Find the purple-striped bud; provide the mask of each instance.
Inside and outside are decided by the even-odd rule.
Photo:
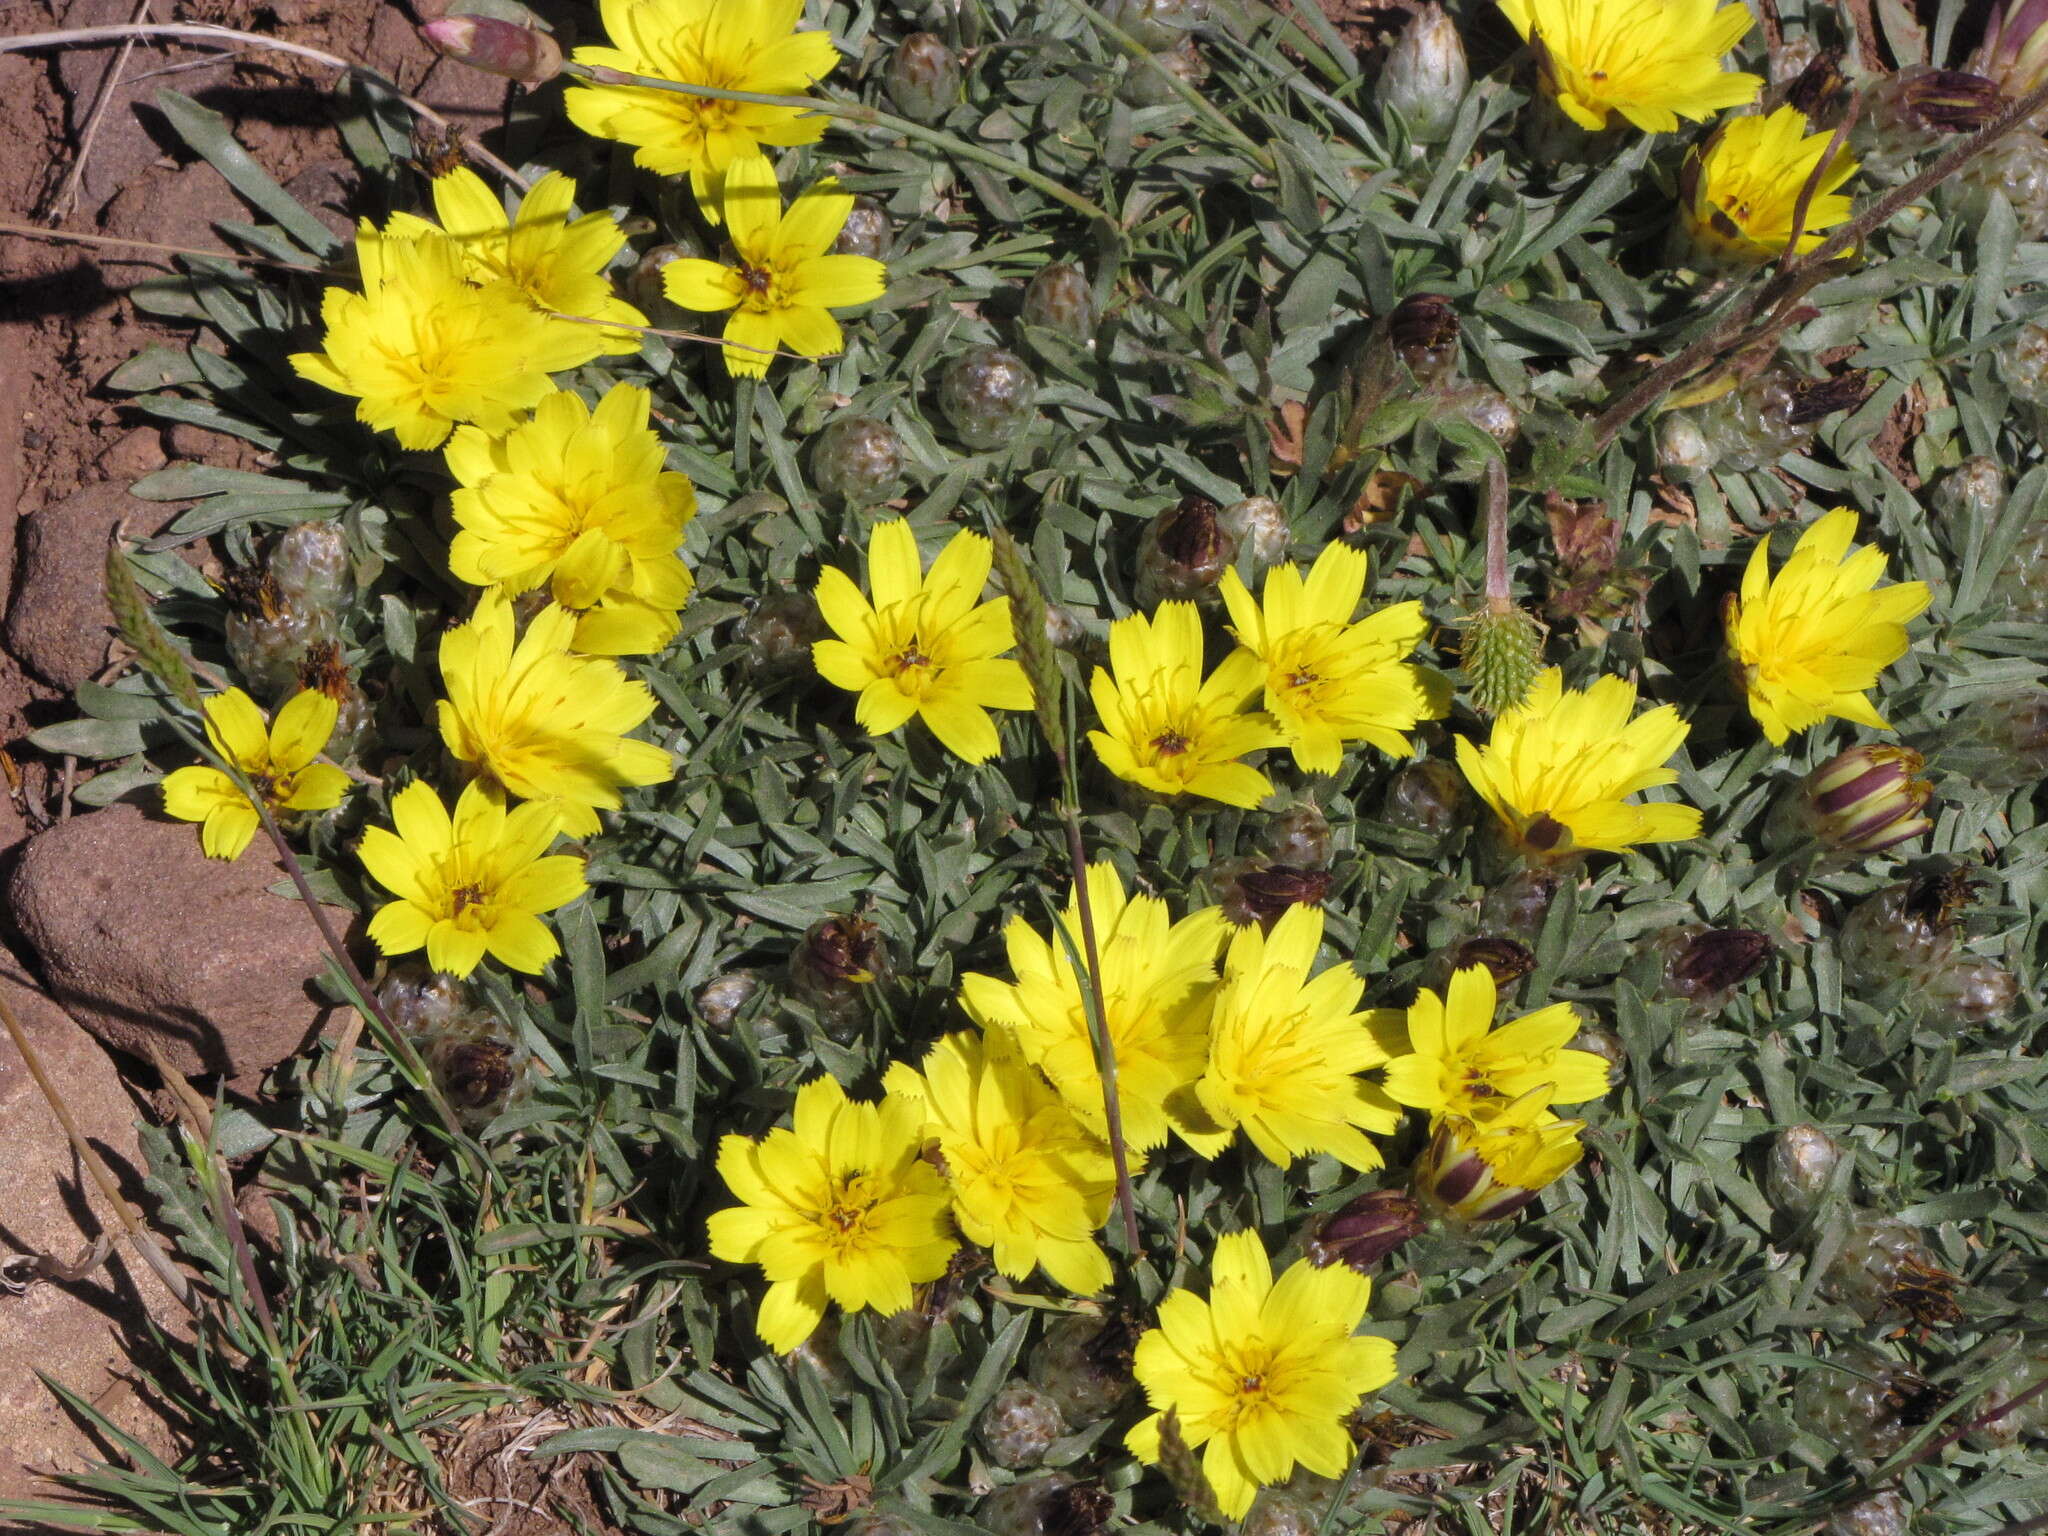
[[[2026,94],[2048,73],[2048,13],[2048,0],[2007,0],[1996,11],[1988,25],[1982,45],[1971,62],[1974,69],[1996,81],[2008,97],[2017,98]]]
[[[1425,1223],[1421,1210],[1407,1192],[1384,1188],[1361,1195],[1318,1224],[1304,1246],[1309,1261],[1317,1268],[1342,1263],[1362,1274],[1424,1230]]]
[[[550,35],[539,30],[484,16],[454,15],[427,22],[418,29],[423,39],[439,53],[482,71],[534,87],[560,75],[564,61],[561,49]]]
[[[1932,795],[1932,784],[1918,776],[1926,765],[1922,756],[1911,748],[1867,744],[1844,752],[1815,770],[1804,783],[1802,807],[1809,830],[1821,842],[1840,851],[1868,854],[1892,848],[1928,831],[1934,823],[1923,813]]]
[[[1772,948],[1768,935],[1752,930],[1711,928],[1689,924],[1664,936],[1662,943],[1666,953],[1665,982],[1667,992],[1691,1002],[1723,996],[1758,975],[1768,964]]]
[[[1489,1122],[1448,1115],[1439,1121],[1429,1143],[1411,1170],[1411,1188],[1425,1210],[1457,1223],[1475,1224],[1513,1217],[1533,1201],[1539,1191],[1576,1165],[1583,1153],[1577,1136],[1584,1122],[1559,1120],[1541,1109],[1536,1095],[1529,1095],[1504,1108]]]
[[[1464,940],[1452,947],[1448,955],[1447,976],[1476,965],[1483,967],[1492,975],[1497,988],[1506,988],[1535,970],[1535,957],[1527,946],[1513,939],[1489,936],[1478,936]]]

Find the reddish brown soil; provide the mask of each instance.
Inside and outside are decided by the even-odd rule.
[[[327,100],[335,71],[278,54],[219,52],[151,42],[127,54],[114,45],[0,55],[0,217],[13,224],[213,250],[226,248],[211,219],[248,216],[207,168],[178,175],[190,155],[154,113],[153,93],[168,85],[228,116],[240,140],[280,182],[343,157]],[[186,427],[135,433],[139,420],[102,384],[109,372],[152,341],[184,342],[188,334],[138,314],[123,296],[135,283],[164,271],[165,258],[153,252],[0,234],[0,594],[11,585],[16,523],[97,478],[134,479],[175,458],[248,466],[246,445]],[[416,37],[412,12],[379,0],[151,0],[149,20],[209,21],[312,46],[377,68],[472,134],[501,123],[504,84],[435,57]],[[53,692],[0,653],[0,733],[7,794],[0,801],[0,862],[23,837],[61,812],[63,770],[20,741],[25,730],[65,713]],[[4,8],[7,35],[133,22],[138,0],[15,0]],[[108,77],[113,86],[79,173],[65,189]]]

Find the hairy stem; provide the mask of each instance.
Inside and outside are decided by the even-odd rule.
[[[1487,460],[1485,475],[1485,592],[1489,608],[1495,611],[1505,611],[1513,605],[1508,565],[1508,488],[1505,462],[1498,458]]]

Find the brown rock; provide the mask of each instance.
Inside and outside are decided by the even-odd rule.
[[[151,1315],[173,1335],[184,1332],[185,1316],[146,1265],[123,1244],[102,1265],[76,1281],[44,1280],[0,1293],[0,1358],[12,1363],[0,1376],[0,1498],[51,1498],[55,1492],[38,1473],[82,1470],[112,1454],[76,1423],[37,1376],[39,1370],[84,1398],[121,1428],[161,1453],[171,1450],[171,1433],[152,1402],[135,1387],[137,1368],[151,1362],[144,1318]],[[22,1257],[45,1253],[69,1265],[118,1222],[82,1166],[8,1035],[0,1030],[0,1123],[7,1127],[8,1154],[0,1164],[0,1254],[14,1258],[9,1273],[25,1267]],[[13,957],[0,952],[0,993],[83,1131],[131,1197],[139,1192],[140,1159],[134,1128],[138,1113],[102,1047],[26,981]]]
[[[47,828],[24,847],[8,890],[15,919],[55,999],[108,1046],[148,1059],[152,1044],[177,1071],[237,1075],[262,1071],[300,1050],[339,1011],[320,998],[311,984],[323,971],[326,952],[312,918],[299,902],[269,893],[286,876],[261,837],[235,862],[207,859],[194,826],[159,818],[131,804],[116,804]],[[327,909],[336,931],[346,933],[353,914]]]
[[[155,166],[135,178],[107,203],[101,225],[112,236],[205,251],[228,251],[232,247],[214,226],[221,221],[259,222],[215,168],[201,161],[179,167]],[[162,276],[161,260],[125,262],[115,255],[108,274],[110,285],[123,290],[135,282]]]
[[[14,593],[6,616],[5,639],[10,652],[45,680],[67,690],[95,675],[106,664],[112,630],[104,595],[104,561],[109,538],[117,527],[134,536],[158,533],[178,509],[178,504],[142,501],[130,495],[123,483],[103,481],[20,519],[17,535],[19,552]]]

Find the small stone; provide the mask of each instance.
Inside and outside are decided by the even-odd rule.
[[[158,819],[125,802],[54,824],[26,844],[8,889],[15,919],[57,1001],[108,1046],[148,1061],[152,1045],[175,1072],[240,1076],[265,1070],[301,1049],[339,1011],[312,990],[328,956],[315,923],[299,901],[269,892],[287,876],[261,836],[238,861],[205,858],[195,826]],[[330,907],[326,916],[344,934],[356,915]]]
[[[61,502],[35,510],[19,522],[16,580],[5,623],[5,642],[13,655],[45,680],[69,691],[96,675],[107,664],[113,631],[105,599],[103,575],[108,542],[118,528],[131,538],[157,534],[181,508],[177,503],[146,502],[132,496],[123,484],[107,481],[89,486]]]

